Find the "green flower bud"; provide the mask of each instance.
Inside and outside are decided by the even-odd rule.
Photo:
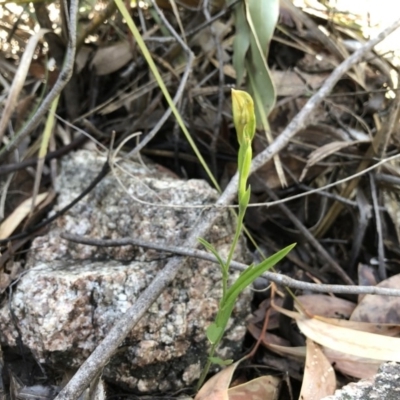
[[[253,139],[255,132],[255,120],[254,105],[252,97],[246,92],[232,89],[232,99],[233,119],[234,123],[237,133],[238,141],[241,146],[244,142],[244,138],[251,141]]]

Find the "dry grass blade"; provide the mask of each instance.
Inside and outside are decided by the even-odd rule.
[[[38,43],[44,35],[49,31],[45,29],[41,29],[30,38],[28,42],[25,50],[16,73],[12,84],[10,90],[2,115],[0,122],[0,144],[2,143],[5,130],[6,130],[8,122],[10,119],[15,109],[18,97],[23,87],[34,52]]]
[[[39,192],[41,179],[42,174],[44,166],[45,158],[52,133],[53,131],[55,119],[55,115],[59,99],[58,95],[53,102],[50,108],[42,138],[41,145],[39,150],[37,168],[34,184],[32,198],[32,203],[31,207],[30,216],[32,215],[36,202],[36,198]]]
[[[14,231],[26,216],[30,213],[32,201],[32,197],[23,202],[4,220],[0,226],[0,239],[5,239],[9,237]],[[48,194],[47,192],[37,195],[34,205],[36,206],[45,200]]]

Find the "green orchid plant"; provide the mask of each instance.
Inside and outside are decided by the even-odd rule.
[[[236,301],[241,292],[266,271],[270,269],[288,254],[296,244],[288,246],[256,265],[250,265],[229,288],[229,267],[242,231],[244,218],[250,199],[251,189],[247,182],[250,172],[252,157],[252,141],[254,137],[256,128],[256,120],[253,99],[247,92],[232,89],[232,97],[233,119],[239,144],[238,159],[238,172],[239,176],[238,191],[238,199],[239,209],[237,217],[236,229],[234,237],[227,259],[223,260],[214,246],[202,238],[198,238],[202,245],[216,257],[220,266],[222,274],[222,295],[215,321],[207,328],[206,335],[211,344],[211,348],[207,362],[198,382],[198,389],[202,385],[209,371],[211,364],[229,365],[233,360],[223,360],[214,355],[221,341]]]

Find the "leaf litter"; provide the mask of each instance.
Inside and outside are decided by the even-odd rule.
[[[390,53],[381,56],[372,50],[365,60],[344,76],[323,104],[314,110],[313,118],[279,155],[280,168],[275,160],[266,164],[252,178],[252,202],[271,201],[265,183],[282,199],[299,194],[305,195],[287,204],[290,210],[352,279],[362,284],[399,288],[399,196],[400,172],[398,158],[372,172],[377,186],[378,204],[374,204],[369,181],[362,177],[350,185],[346,183],[309,195],[308,191],[340,180],[398,151],[395,105],[398,60]],[[210,393],[221,398],[285,398],[286,391],[308,398],[321,398],[329,393],[317,392],[322,378],[331,392],[335,387],[329,362],[337,374],[358,378],[371,377],[382,361],[396,359],[399,336],[398,298],[368,295],[355,299],[296,292],[296,300],[308,314],[284,311],[292,320],[289,331],[300,330],[306,338],[303,346],[293,345],[290,338],[282,336],[278,308],[272,308],[268,291],[258,294],[259,318],[249,322],[249,333],[257,339],[262,337],[262,347],[252,359],[252,364],[280,355],[266,373],[255,366],[249,376],[237,371],[243,382],[229,389],[234,367],[219,381],[209,381]],[[117,140],[135,131],[149,132],[166,109],[153,78],[135,44],[130,38],[120,17],[115,14],[77,41],[82,44],[77,56],[80,65],[72,76],[81,82],[68,97],[66,89],[62,116],[82,129],[84,118],[91,121],[94,138],[108,148],[110,141],[109,132],[116,131]],[[159,1],[169,21],[179,33],[183,29],[189,47],[196,55],[192,72],[179,106],[194,137],[222,184],[235,174],[236,137],[231,127],[230,87],[238,77],[232,57],[235,29],[232,13],[224,9],[224,2],[212,1],[210,11],[223,13],[217,21],[211,22],[201,15],[196,0],[179,1],[173,13],[169,2]],[[294,5],[286,0],[281,5],[278,25],[273,35],[268,57],[269,73],[276,90],[276,104],[271,110],[269,121],[271,137],[276,138],[340,62],[365,41],[361,36],[369,29],[361,12],[346,12],[322,3]],[[13,135],[30,116],[55,80],[61,65],[54,69],[47,62],[47,50],[41,45],[31,50],[27,41],[34,26],[24,10],[18,22],[15,12],[1,4],[2,19],[15,28],[8,38],[2,34],[0,40],[2,128],[5,143],[15,140]],[[259,246],[269,253],[295,241],[300,243],[292,259],[297,261],[282,263],[279,271],[304,282],[343,283],[310,245],[302,233],[278,207],[258,207],[247,222]],[[185,70],[183,54],[153,8],[135,9],[135,17],[141,21],[144,38],[170,91],[175,91]],[[205,178],[200,165],[190,151],[173,119],[169,118],[164,126],[142,152],[182,177]],[[32,170],[17,169],[2,193],[1,239],[5,239],[28,228],[36,218],[27,219],[33,191]],[[23,257],[4,246],[2,250],[1,293],[5,292],[23,270]],[[4,153],[0,154],[1,168],[37,156],[39,135],[36,131],[18,146],[19,158],[13,159]],[[74,143],[75,129],[58,121],[52,151],[59,150],[61,158]],[[377,213],[381,216],[380,221],[383,236],[384,262],[389,278],[382,280],[377,273],[378,248]],[[45,164],[36,203],[41,203],[53,188],[50,164]],[[260,129],[253,149],[258,154],[268,146],[270,140]],[[15,66],[24,56],[32,60],[26,73],[19,77]],[[82,11],[81,24],[88,25],[91,17],[88,11]],[[289,370],[292,377],[290,391],[282,379]],[[266,330],[260,326],[268,309],[270,313]],[[79,115],[75,115],[68,109],[71,104],[79,105]],[[57,44],[52,44],[49,49],[52,56],[57,53]],[[282,307],[283,299],[275,298],[274,303]],[[243,69],[238,78],[247,77]],[[222,77],[216,72],[222,67]],[[282,173],[288,186],[283,185]],[[61,28],[61,21],[53,22]]]

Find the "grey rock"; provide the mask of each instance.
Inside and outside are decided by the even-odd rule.
[[[117,169],[106,177],[93,191],[54,224],[48,234],[34,240],[28,258],[26,273],[22,276],[15,288],[10,305],[23,342],[39,361],[60,369],[78,368],[94,349],[124,312],[130,307],[163,267],[171,255],[132,246],[101,248],[71,243],[59,238],[62,231],[94,238],[112,239],[131,237],[167,245],[181,245],[191,230],[202,219],[203,208],[177,208],[170,205],[203,205],[215,202],[218,195],[206,182],[199,180],[182,181],[155,165],[121,160]],[[221,272],[216,264],[189,258],[175,280],[151,307],[147,314],[132,331],[123,345],[104,370],[105,379],[144,393],[178,389],[192,384],[198,377],[207,355],[208,344],[204,332],[216,314],[221,293]],[[63,161],[58,183],[58,208],[65,206],[85,188],[100,170],[105,158],[88,151],[80,151]],[[218,355],[224,358],[235,358],[239,357],[245,330],[245,319],[250,313],[251,292],[247,289],[238,300]],[[226,257],[233,236],[235,222],[228,210],[209,232],[207,239]],[[11,321],[10,308],[7,304],[0,311],[0,340],[5,345],[16,346],[17,332]],[[249,263],[249,254],[242,238],[235,254],[235,260]],[[231,280],[235,279],[239,273],[231,271]]]
[[[381,365],[374,379],[362,380],[356,383],[352,383],[336,391],[334,395],[326,397],[322,400],[396,400],[400,399],[400,364],[393,362],[388,362]]]

